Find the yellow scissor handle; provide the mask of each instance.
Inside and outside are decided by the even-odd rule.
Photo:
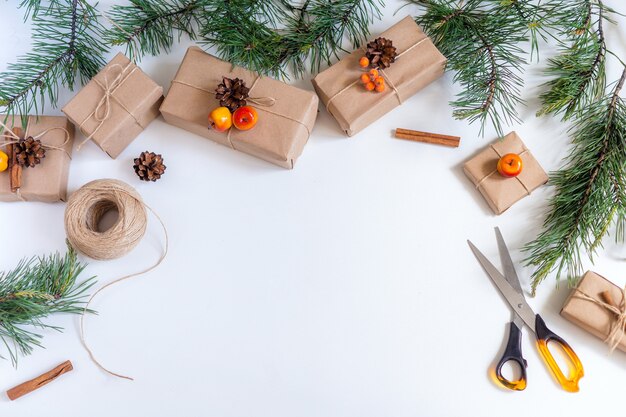
[[[549,329],[539,314],[536,314],[535,329],[537,340],[537,347],[543,359],[555,378],[565,391],[572,392],[579,392],[578,382],[584,375],[584,370],[581,361],[568,343]],[[548,347],[548,342],[553,342],[558,344],[568,356],[570,363],[570,378],[566,377],[560,368],[553,356]]]

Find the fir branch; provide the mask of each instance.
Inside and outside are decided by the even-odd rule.
[[[163,2],[151,0],[131,0],[129,5],[114,5],[107,14],[108,19],[113,25],[103,34],[105,42],[115,46],[125,45],[127,54],[133,59],[140,59],[147,54],[156,55],[163,51],[169,52],[174,42],[176,32],[179,40],[183,33],[188,35],[191,39],[195,39],[199,27],[203,26],[206,16],[205,12],[210,0],[168,0]]]
[[[527,40],[527,26],[515,15],[498,7],[485,8],[481,0],[472,0],[462,4],[451,0],[412,0],[424,9],[424,13],[415,20],[421,25],[439,49],[448,59],[448,69],[455,72],[454,81],[462,85],[462,90],[451,104],[454,108],[453,117],[471,122],[479,121],[483,134],[487,120],[493,125],[498,135],[504,135],[503,126],[519,121],[517,106],[522,103],[520,92],[523,82],[520,76],[524,62],[524,51],[517,45]]]
[[[105,50],[99,39],[100,26],[97,20],[97,11],[83,0],[58,0],[49,4],[44,10],[39,0],[26,0],[21,4],[27,7],[27,15],[32,12],[33,30],[33,51],[18,59],[16,63],[9,65],[7,71],[0,74],[0,109],[9,116],[21,114],[23,128],[30,113],[41,114],[46,99],[52,106],[56,106],[59,84],[72,89],[78,76],[82,83],[90,79],[104,65],[102,54]]]
[[[603,29],[604,13],[610,11],[600,2],[583,1],[570,6],[559,12],[564,25],[561,31],[562,36],[569,41],[560,41],[561,54],[548,61],[547,74],[554,78],[543,85],[549,89],[541,94],[542,106],[536,115],[555,114],[561,114],[564,120],[570,119],[577,114],[586,110],[588,106],[603,95],[606,85],[605,63],[607,51]],[[597,15],[594,30],[592,19]]]
[[[607,233],[611,224],[617,223],[618,229],[623,231],[626,218],[626,196],[623,186],[626,182],[626,172],[623,163],[626,157],[626,103],[618,96],[626,78],[625,68],[611,95],[603,98],[592,104],[578,119],[572,130],[574,145],[565,168],[553,174],[551,181],[556,188],[556,195],[551,199],[549,212],[540,235],[524,248],[528,252],[527,263],[536,267],[532,280],[532,293],[536,292],[537,287],[551,272],[555,271],[558,280],[564,273],[572,285],[583,272],[580,252],[585,249],[592,261],[595,251]]]
[[[77,284],[77,278],[86,266],[77,261],[76,252],[69,245],[67,255],[54,254],[50,256],[20,261],[14,270],[0,274],[0,338],[6,347],[13,364],[17,364],[18,352],[27,355],[37,346],[41,346],[42,335],[33,331],[27,327],[48,328],[61,331],[61,328],[44,323],[43,319],[54,313],[64,313],[79,314],[83,313],[84,298],[88,290],[95,282],[95,276]]]

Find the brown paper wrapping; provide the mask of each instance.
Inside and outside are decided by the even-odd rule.
[[[292,168],[307,142],[317,115],[318,98],[315,94],[263,76],[255,83],[259,75],[221,60],[206,53],[197,47],[189,47],[170,89],[160,109],[166,122],[219,143],[286,168]],[[233,127],[229,132],[219,132],[208,129],[208,113],[214,108],[219,106],[219,100],[215,99],[214,91],[222,79],[222,75],[231,78],[237,77],[243,79],[248,87],[252,87],[249,97],[274,97],[275,104],[269,107],[251,104],[258,111],[259,119],[254,128],[248,131],[240,131]]]
[[[150,79],[145,73],[122,54],[118,53],[62,110],[67,116],[82,132],[85,136],[90,137],[104,151],[112,158],[116,158],[144,129],[151,122],[159,115],[159,108],[163,95],[163,88]],[[111,83],[122,72],[122,81],[117,87],[112,89],[109,102],[109,115],[102,124],[97,119],[96,110],[105,94],[105,86]],[[102,116],[106,113],[104,105],[98,114]]]
[[[601,306],[591,301],[583,299],[578,297],[576,289],[573,289],[569,296],[564,303],[560,313],[564,318],[582,328],[588,332],[603,340],[607,338],[611,330],[611,326],[615,320],[615,316],[612,312]],[[599,301],[605,302],[599,294],[605,291],[609,291],[615,303],[620,304],[622,300],[622,290],[617,286],[598,274],[588,271],[579,282],[577,289],[587,295]],[[626,338],[624,336],[616,348],[626,352]]]
[[[46,148],[45,158],[33,168],[23,168],[21,182],[20,194],[25,201],[51,202],[66,201],[70,159],[74,138],[74,127],[67,118],[54,116],[39,116],[39,118],[32,116],[29,120],[26,132],[29,136],[34,136],[49,129],[57,127],[66,129],[70,136],[69,142],[62,146],[66,138],[65,133],[58,129],[52,130],[40,138],[43,145],[62,147],[65,151]],[[10,187],[9,170],[0,173],[0,201],[6,202],[21,201],[19,195],[11,191]],[[6,124],[9,128],[22,126],[20,116],[8,117]],[[0,143],[13,139],[0,137]],[[0,114],[0,120],[4,120],[5,116]]]
[[[399,22],[380,35],[392,41],[400,56],[384,72],[386,76],[386,90],[382,93],[375,93],[364,89],[360,82],[354,83],[363,72],[358,63],[359,59],[364,55],[364,49],[358,49],[315,77],[312,82],[322,102],[348,136],[352,136],[372,123],[429,84],[443,75],[445,69],[446,59],[423,32],[411,17],[407,16]],[[392,84],[397,88],[397,95],[393,88]]]
[[[465,163],[464,170],[466,175],[479,190],[495,214],[501,214],[518,201],[540,186],[548,182],[548,176],[515,132],[511,132],[501,139],[496,141]],[[504,177],[495,171],[500,157],[508,153],[520,154],[523,165],[522,171],[517,177],[511,178]]]

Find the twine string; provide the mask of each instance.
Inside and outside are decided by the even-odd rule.
[[[90,182],[72,194],[68,202],[65,213],[65,226],[68,240],[73,247],[93,259],[115,259],[127,254],[140,242],[144,235],[147,227],[147,209],[152,213],[162,226],[165,239],[163,252],[157,261],[151,266],[143,270],[117,278],[101,287],[92,294],[85,305],[80,320],[80,339],[83,346],[96,366],[111,375],[124,379],[133,380],[133,378],[110,370],[99,361],[87,342],[85,335],[85,326],[84,322],[85,314],[94,298],[105,289],[121,282],[147,273],[158,267],[167,255],[169,243],[168,233],[165,224],[155,211],[145,203],[135,189],[120,180],[104,179]],[[104,214],[113,209],[118,209],[118,218],[114,225],[104,231],[99,230],[98,225]]]
[[[111,100],[115,100],[118,105],[127,113],[130,115],[139,126],[144,127],[131,111],[115,96],[115,92],[123,85],[138,68],[131,60],[126,66],[115,64],[111,65],[103,74],[104,82],[101,82],[96,78],[91,79],[103,90],[103,95],[93,111],[88,115],[78,127],[79,129],[86,137],[77,147],[77,150],[80,150],[84,144],[93,139],[94,135],[98,132],[109,118],[111,114]],[[84,125],[93,118],[98,124],[89,134],[84,130]],[[119,69],[119,73],[110,82],[109,77],[109,73]],[[132,67],[130,71],[127,70]]]
[[[352,87],[360,83],[359,78],[343,88],[328,99],[325,106],[327,111],[330,112],[330,105],[332,101],[336,98],[341,95]],[[401,96],[399,91],[388,75],[383,69],[379,69],[379,72],[391,87],[394,93],[397,98],[400,105],[404,102]],[[428,37],[425,37],[415,43],[404,51],[395,57],[398,58],[407,53],[428,39]],[[367,48],[362,47],[363,51]]]
[[[497,172],[497,168],[492,170],[489,174],[485,175],[481,180],[476,183],[475,188],[478,189],[483,185],[485,181]],[[517,176],[513,178],[515,178],[522,186],[528,195],[531,193],[529,189],[523,181]],[[494,146],[492,143],[490,146],[500,159],[503,156]],[[524,148],[518,155],[522,155],[528,152],[528,148]]]
[[[612,322],[610,331],[605,341],[609,346],[611,353],[615,350],[620,343],[625,334],[624,326],[626,325],[626,285],[622,290],[622,300],[619,308],[613,305],[594,298],[577,288],[575,289],[577,297],[591,302],[613,313],[617,318]]]

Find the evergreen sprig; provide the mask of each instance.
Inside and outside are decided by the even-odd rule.
[[[499,135],[504,135],[503,127],[519,120],[517,106],[522,103],[520,92],[523,82],[520,76],[525,61],[524,52],[518,44],[529,39],[527,22],[521,18],[516,8],[514,13],[499,2],[495,4],[478,0],[459,2],[451,0],[412,0],[424,9],[424,13],[416,18],[417,23],[421,25],[439,49],[448,59],[448,69],[454,72],[454,81],[461,85],[462,90],[451,104],[454,109],[454,118],[479,122],[483,134],[487,120],[493,125]]]
[[[14,270],[0,274],[0,338],[6,347],[13,364],[17,364],[18,352],[27,355],[37,346],[41,346],[42,335],[33,331],[29,327],[48,328],[60,331],[61,328],[44,323],[43,319],[54,313],[64,313],[81,314],[83,310],[83,298],[88,290],[95,282],[95,276],[78,283],[77,278],[85,266],[78,261],[75,251],[68,245],[68,251],[63,257],[59,253],[45,257],[35,258],[20,261]]]
[[[543,85],[548,90],[541,94],[542,106],[537,115],[554,114],[561,114],[564,120],[570,119],[577,114],[583,112],[598,99],[603,96],[606,86],[605,67],[607,51],[604,34],[603,22],[612,11],[604,6],[600,1],[583,0],[567,4],[557,11],[555,18],[561,22],[559,33],[559,42],[560,54],[548,60],[547,75],[553,78]]]
[[[611,94],[596,101],[580,113],[572,129],[573,146],[565,167],[552,175],[551,182],[556,188],[556,192],[550,203],[549,213],[543,225],[543,232],[525,248],[528,253],[527,263],[536,267],[532,280],[532,293],[536,292],[537,287],[550,273],[555,272],[558,280],[564,274],[572,285],[583,273],[581,254],[584,249],[591,259],[612,225],[617,224],[617,238],[623,240],[626,223],[626,170],[624,164],[626,157],[626,105],[619,95],[626,78],[626,68]]]
[[[32,15],[33,50],[18,59],[16,63],[10,64],[7,71],[0,74],[0,110],[10,116],[18,114],[22,115],[22,124],[25,128],[28,114],[42,114],[45,101],[56,107],[59,85],[72,89],[78,76],[82,83],[93,77],[104,64],[102,55],[106,49],[100,39],[101,26],[98,22],[96,10],[83,0],[56,0],[45,4],[40,0],[23,0],[21,6],[26,8],[26,16]]]

